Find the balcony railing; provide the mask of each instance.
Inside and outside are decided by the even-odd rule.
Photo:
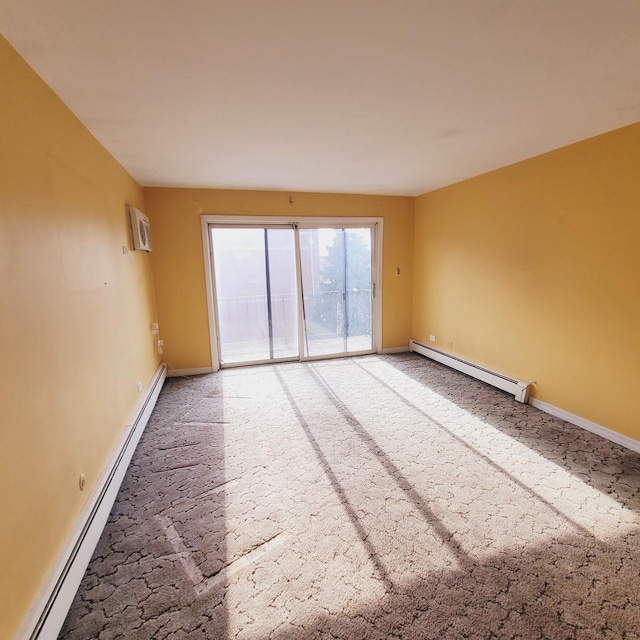
[[[369,348],[371,333],[371,289],[355,289],[346,292],[335,290],[308,293],[304,295],[306,334],[306,342],[319,340],[352,339],[358,337],[369,339],[360,341],[363,350]],[[218,297],[218,307],[221,341],[224,349],[234,344],[258,342],[262,343],[269,338],[267,295]],[[297,297],[293,294],[276,294],[271,296],[272,329],[274,342],[292,344],[297,343]],[[348,350],[337,341],[333,352],[339,353]],[[322,354],[332,352],[323,350]]]

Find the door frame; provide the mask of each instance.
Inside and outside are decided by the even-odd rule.
[[[380,353],[382,346],[382,295],[383,217],[332,217],[250,216],[215,214],[203,214],[201,218],[201,229],[202,235],[211,360],[212,371],[218,371],[220,367],[219,334],[216,307],[215,275],[211,237],[209,230],[212,225],[259,227],[264,226],[286,226],[293,227],[295,233],[296,261],[296,278],[298,285],[298,298],[301,293],[300,285],[301,271],[298,228],[359,228],[370,227],[372,231],[372,283],[374,287],[372,329],[372,350],[368,351],[317,356],[304,356],[304,351],[300,349],[299,356],[293,361],[303,361],[329,359],[369,353]],[[298,316],[299,320],[298,329],[300,347],[303,336],[302,315],[299,309]],[[273,361],[241,362],[234,366],[243,366]]]

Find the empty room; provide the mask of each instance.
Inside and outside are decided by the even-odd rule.
[[[640,149],[640,4],[635,0],[361,0],[186,0],[0,0],[0,325],[2,346],[0,460],[0,640],[274,640],[424,638],[628,639],[640,637]]]

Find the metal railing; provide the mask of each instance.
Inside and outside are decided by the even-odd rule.
[[[308,338],[318,335],[347,336],[372,335],[372,289],[354,289],[349,291],[329,290],[304,294],[305,316]],[[221,339],[225,343],[258,340],[268,338],[268,311],[266,295],[218,297],[218,309]],[[295,294],[272,294],[271,303],[273,338],[278,340],[297,335],[297,298]]]

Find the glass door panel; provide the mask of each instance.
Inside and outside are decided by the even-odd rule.
[[[305,228],[299,230],[304,322],[304,355],[310,357],[372,350],[372,248],[370,228]]]
[[[346,325],[345,332],[347,344],[347,352],[371,350],[373,337],[372,306],[373,301],[372,280],[372,239],[371,229],[360,229],[346,228],[344,232],[346,275],[345,289],[346,293]]]
[[[266,229],[267,237],[271,309],[272,339],[273,349],[272,358],[297,358],[299,354],[298,337],[298,309],[296,267],[295,238],[293,229]]]
[[[292,228],[231,228],[211,227],[211,238],[213,249],[220,364],[232,364],[298,357],[297,301],[296,290],[294,233]]]

